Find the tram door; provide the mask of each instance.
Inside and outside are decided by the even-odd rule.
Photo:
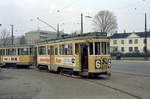
[[[50,64],[53,65],[54,63],[54,46],[50,46]]]
[[[81,58],[81,65],[82,71],[87,70],[88,70],[88,47],[85,43],[81,43],[80,46],[80,48],[81,52],[80,50],[81,54],[80,52]]]

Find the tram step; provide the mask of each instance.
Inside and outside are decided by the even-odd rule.
[[[83,69],[83,72],[88,72],[88,69]]]

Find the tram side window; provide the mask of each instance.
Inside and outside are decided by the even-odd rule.
[[[2,49],[0,49],[0,55],[2,55]]]
[[[45,55],[46,53],[46,46],[40,46],[38,49],[38,54],[41,55]]]
[[[30,51],[29,55],[34,55],[34,48],[30,48],[30,50],[29,53]]]
[[[18,55],[29,55],[29,49],[27,48],[18,48]]]
[[[93,42],[92,42],[88,45],[90,45],[90,55],[93,55]]]
[[[60,55],[72,55],[72,44],[62,44],[64,45],[60,45],[59,51],[60,49],[59,53],[60,51]]]
[[[16,49],[6,49],[6,55],[16,55]]]
[[[47,52],[49,56],[50,54],[50,46],[47,46]]]
[[[5,55],[5,49],[2,49],[2,55]]]
[[[56,46],[55,51],[55,55],[58,55],[58,48]]]
[[[107,54],[107,50],[106,52],[107,49],[106,46],[106,42],[102,42],[101,45],[102,50],[102,54],[105,55]]]
[[[111,43],[107,42],[107,54],[110,54],[110,44]]]

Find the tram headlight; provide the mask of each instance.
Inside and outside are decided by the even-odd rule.
[[[111,68],[111,59],[109,59],[108,62],[108,68]]]
[[[95,63],[95,67],[96,69],[100,69],[101,67],[101,61],[100,60],[96,60]]]

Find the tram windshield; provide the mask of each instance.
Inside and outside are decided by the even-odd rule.
[[[90,55],[93,55],[93,53],[94,55],[93,50],[95,50],[95,55],[108,55],[109,54],[109,50],[110,46],[109,42],[93,42],[95,43],[92,42],[88,45],[90,45]],[[95,47],[93,45],[94,43]]]

